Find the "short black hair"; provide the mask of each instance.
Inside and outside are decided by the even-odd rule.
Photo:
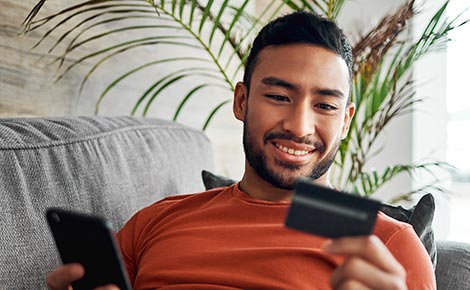
[[[257,62],[257,58],[261,50],[266,47],[272,45],[282,45],[302,43],[317,45],[330,50],[334,52],[345,60],[349,73],[349,81],[352,82],[352,66],[353,64],[352,49],[350,44],[342,30],[332,21],[313,12],[302,11],[298,11],[275,19],[261,29],[254,41],[247,60],[244,73],[243,81],[249,91],[250,87],[250,82],[252,74]]]

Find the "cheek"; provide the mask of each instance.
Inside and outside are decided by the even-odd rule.
[[[343,130],[343,124],[342,120],[325,120],[325,121],[317,125],[317,132],[323,141],[325,146],[330,147],[336,144],[341,138]]]
[[[274,129],[279,121],[279,112],[275,113],[266,106],[259,104],[252,104],[247,111],[246,117],[248,120],[248,126],[253,135],[255,133],[258,135],[262,138],[264,134],[268,133],[270,130]]]

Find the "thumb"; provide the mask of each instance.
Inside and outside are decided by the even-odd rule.
[[[71,264],[67,264],[60,267],[48,274],[47,283],[48,287],[52,290],[72,290],[71,283],[79,279],[83,276],[85,272],[83,266],[77,263],[73,263]]]

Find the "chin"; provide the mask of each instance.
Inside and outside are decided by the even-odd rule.
[[[263,179],[264,179],[269,183],[275,187],[288,190],[292,190],[297,180],[301,178],[309,178],[307,174],[300,174],[302,173],[295,174],[285,174],[285,171],[287,171],[290,169],[285,169],[280,172],[279,171],[275,172],[271,171],[269,175],[270,176],[264,176]]]

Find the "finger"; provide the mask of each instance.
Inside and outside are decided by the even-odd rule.
[[[324,245],[324,250],[330,254],[351,256],[350,255],[358,256],[379,268],[387,272],[394,273],[404,277],[406,273],[404,269],[378,237],[372,235],[365,237],[350,237],[331,240]]]
[[[85,270],[80,264],[74,263],[72,264],[68,264],[64,265],[49,273],[47,279],[47,283],[48,287],[52,290],[67,290],[71,289],[71,283],[83,277]]]
[[[352,280],[348,280],[341,284],[336,287],[331,287],[335,290],[372,290],[359,282]]]
[[[360,285],[367,286],[367,289],[406,289],[406,285],[405,278],[398,275],[385,272],[364,260],[358,257],[352,256],[346,259],[343,264],[334,271],[330,279],[330,283],[333,289],[343,289],[344,285],[349,285],[353,281],[359,283]],[[348,289],[356,289],[354,288],[345,288]]]

